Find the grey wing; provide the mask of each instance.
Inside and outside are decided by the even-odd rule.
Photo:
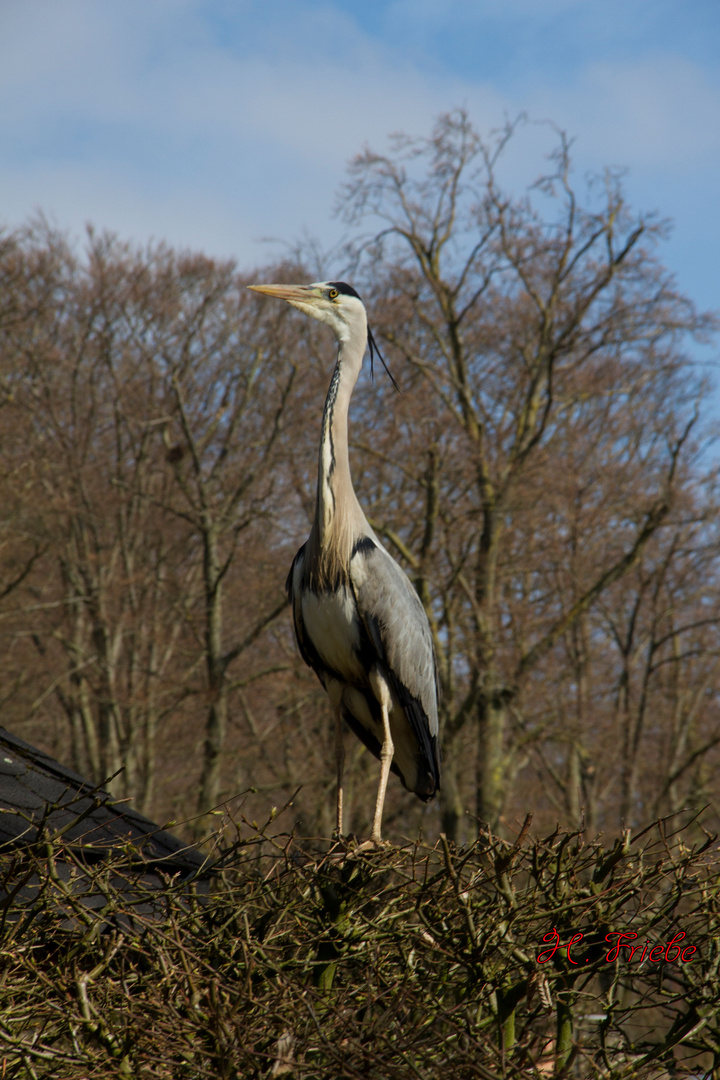
[[[359,615],[379,660],[383,664],[391,685],[405,712],[421,753],[426,762],[435,790],[440,786],[440,768],[438,742],[438,682],[436,661],[430,627],[420,599],[406,574],[385,550],[370,537],[364,537],[355,547],[351,563],[350,576]]]
[[[301,583],[307,542],[298,551],[293,560],[286,582],[286,592],[292,608],[294,630],[300,653],[306,664],[314,670],[321,682],[325,687],[325,671],[324,666],[307,633],[301,611]]]

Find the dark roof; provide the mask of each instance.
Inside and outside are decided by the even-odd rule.
[[[198,873],[206,862],[204,856],[124,803],[115,801],[108,793],[0,726],[0,853],[18,849],[32,843],[38,837],[38,829],[43,823],[54,835],[61,831],[64,844],[83,855],[86,862],[100,861],[113,851],[124,848],[132,853],[134,861],[146,868],[189,877]]]

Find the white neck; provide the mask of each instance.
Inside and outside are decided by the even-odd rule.
[[[365,345],[364,339],[361,346],[344,341],[340,342],[337,362],[334,370],[324,408],[319,452],[316,520],[321,542],[346,518],[355,518],[358,511],[362,514],[353,489],[349,464],[348,437],[348,416],[350,399],[361,368]]]

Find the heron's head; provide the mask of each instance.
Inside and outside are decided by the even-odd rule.
[[[380,352],[369,328],[365,308],[358,294],[352,286],[338,280],[304,285],[286,285],[272,284],[247,286],[253,291],[283,299],[302,312],[330,326],[340,344],[358,341],[365,349],[365,341],[369,345],[372,369],[374,352],[378,355],[396,390],[399,389]]]
[[[308,285],[279,285],[273,284],[248,286],[254,291],[283,299],[302,312],[330,326],[333,330],[339,343],[357,339],[364,340],[367,333],[367,319],[364,306],[357,293],[352,287],[343,282],[321,282]]]

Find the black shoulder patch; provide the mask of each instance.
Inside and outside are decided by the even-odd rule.
[[[370,536],[363,536],[356,541],[351,552],[351,559],[357,554],[361,553],[365,554],[376,548],[376,545]]]
[[[328,282],[329,286],[337,290],[338,293],[355,297],[360,300],[359,295],[353,287],[343,282]]]
[[[300,547],[300,548],[293,559],[285,585],[285,590],[289,601],[292,605],[293,599],[293,580],[295,567],[299,559],[304,556],[305,549],[307,545],[307,542]]]

